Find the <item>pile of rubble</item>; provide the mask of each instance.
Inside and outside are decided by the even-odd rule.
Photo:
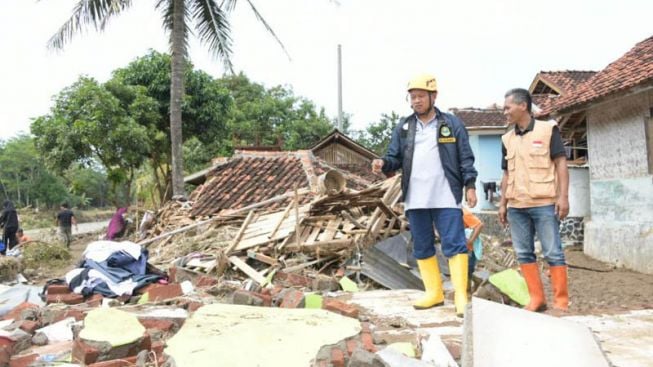
[[[297,190],[233,211],[226,211],[213,218],[197,218],[192,224],[182,213],[188,209],[179,204],[165,208],[158,215],[159,220],[150,238],[140,243],[149,247],[152,264],[168,266],[171,262],[191,272],[221,277],[227,272],[233,277],[229,270],[232,266],[261,286],[267,283],[266,277],[278,271],[292,272],[311,269],[317,274],[330,270],[330,275],[356,255],[379,241],[406,231],[407,221],[397,204],[401,194],[401,176],[396,176],[359,191],[342,191],[327,195],[315,196],[308,204],[301,204],[309,192]],[[282,210],[270,212],[265,209],[270,202],[287,200],[290,196],[291,202]],[[179,217],[185,217],[184,227],[179,228]]]

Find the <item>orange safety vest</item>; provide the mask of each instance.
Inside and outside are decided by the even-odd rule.
[[[533,130],[523,135],[517,135],[513,129],[501,137],[507,153],[505,158],[507,162],[508,178],[505,195],[508,200],[508,207],[524,208],[550,205],[555,203],[557,195],[557,177],[554,163],[550,155],[550,144],[552,132],[557,123],[550,121],[544,121],[536,120]]]

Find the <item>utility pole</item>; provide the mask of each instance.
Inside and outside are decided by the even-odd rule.
[[[339,131],[343,132],[343,120],[342,97],[342,53],[341,46],[342,45],[338,44],[337,49],[337,54],[338,76],[338,109],[337,126]]]

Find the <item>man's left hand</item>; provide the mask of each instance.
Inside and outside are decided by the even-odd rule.
[[[476,192],[475,188],[468,188],[466,191],[466,196],[467,204],[469,208],[473,208],[475,207],[477,203],[477,199]]]
[[[562,220],[566,218],[569,212],[569,204],[568,197],[564,197],[562,196],[557,199],[555,206],[555,212],[558,216],[560,220]]]

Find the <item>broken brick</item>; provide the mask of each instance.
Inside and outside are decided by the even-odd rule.
[[[188,303],[186,309],[190,312],[194,312],[201,307],[204,306],[204,303],[195,301]]]
[[[369,352],[373,353],[377,352],[377,347],[374,345],[373,340],[372,334],[368,332],[364,332],[362,333],[361,334],[361,341],[363,344],[363,348]]]
[[[237,290],[233,295],[233,303],[236,304],[258,306],[271,306],[272,300],[271,296],[244,290]]]
[[[358,347],[358,343],[356,340],[352,339],[348,340],[347,340],[346,344],[347,348],[347,352],[350,357]]]
[[[13,353],[13,347],[15,343],[14,341],[8,338],[4,337],[0,337],[0,366],[7,366]]]
[[[334,367],[345,367],[345,356],[343,352],[343,351],[338,348],[334,347],[331,351],[331,362]]]
[[[161,301],[181,296],[183,292],[180,284],[170,284],[157,287],[153,288],[147,292],[148,296],[148,300],[151,302]]]
[[[48,295],[59,294],[67,294],[72,293],[72,292],[66,284],[52,284],[47,287],[47,293]]]
[[[35,330],[39,328],[39,326],[38,322],[30,320],[23,320],[20,325],[20,329],[30,334],[34,334]]]
[[[99,350],[87,344],[81,340],[77,338],[74,342],[72,350],[72,363],[80,363],[83,365],[90,364],[96,361],[99,355]]]
[[[147,293],[151,290],[159,287],[163,287],[164,286],[163,284],[153,283],[152,283],[139,288],[134,291],[135,294],[137,294],[141,295]]]
[[[304,304],[304,296],[303,292],[293,289],[292,289],[284,294],[283,298],[279,307],[284,308],[303,308]]]
[[[323,303],[323,308],[330,311],[346,316],[354,318],[358,318],[359,311],[356,307],[335,299],[325,299]]]
[[[84,302],[84,298],[81,294],[72,293],[68,294],[48,294],[46,297],[46,304],[59,303],[64,303],[70,305],[79,304]]]
[[[29,366],[39,358],[39,354],[35,353],[31,353],[31,354],[12,356],[9,363],[9,367],[27,367]]]
[[[289,286],[308,287],[312,284],[312,279],[298,274],[292,273],[288,273],[281,271],[277,272],[274,279],[286,284]]]
[[[35,310],[39,310],[39,306],[28,302],[23,302],[15,307],[2,318],[5,320],[15,319],[13,320],[21,320],[25,318],[26,314],[31,313]]]
[[[202,287],[210,287],[218,284],[218,280],[216,278],[207,276],[200,276],[198,280],[196,282],[195,286],[199,288]]]
[[[177,283],[176,274],[177,276],[177,267],[173,266],[172,267],[168,269],[168,281],[171,283]]]
[[[155,329],[160,330],[165,332],[169,332],[176,328],[176,324],[171,321],[163,319],[145,318],[139,318],[139,322],[147,329]]]
[[[101,294],[95,294],[93,295],[87,299],[86,299],[84,303],[89,307],[100,307],[104,298]]]

